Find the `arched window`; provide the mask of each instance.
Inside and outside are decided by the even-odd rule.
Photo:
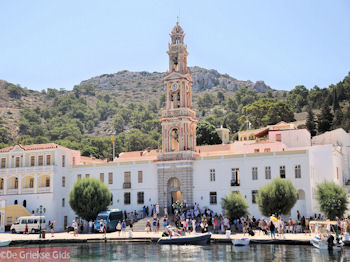
[[[14,205],[17,205],[18,203],[18,201],[16,199],[14,202]]]
[[[27,204],[26,200],[23,200],[23,205],[25,208]]]

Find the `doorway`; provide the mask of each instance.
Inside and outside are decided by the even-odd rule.
[[[173,214],[173,209],[172,205],[177,201],[180,201],[181,203],[181,197],[180,182],[178,178],[173,177],[168,180],[168,186],[167,184],[168,192],[168,199],[167,203],[168,209],[169,211],[170,209]]]

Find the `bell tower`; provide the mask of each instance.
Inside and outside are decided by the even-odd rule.
[[[196,127],[198,120],[192,108],[192,79],[187,67],[187,55],[188,57],[187,47],[184,43],[185,34],[178,22],[177,22],[170,35],[171,41],[168,45],[169,65],[169,69],[165,74],[164,79],[165,101],[165,107],[162,111],[162,115],[160,119],[162,124],[162,143],[163,153],[194,151],[196,146]],[[181,158],[181,154],[177,154],[177,158]],[[183,157],[188,159],[187,155],[186,153]]]

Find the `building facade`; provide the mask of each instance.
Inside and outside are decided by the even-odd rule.
[[[170,207],[173,202],[182,201],[190,205],[196,203],[222,214],[221,199],[232,192],[239,191],[248,201],[250,214],[257,217],[261,216],[256,203],[256,195],[260,187],[277,177],[291,180],[298,191],[298,200],[290,215],[295,218],[297,209],[302,215],[309,216],[319,212],[315,198],[316,186],[323,181],[328,180],[344,186],[350,185],[350,135],[341,129],[332,131],[311,139],[310,133],[305,129],[296,129],[294,125],[282,122],[272,126],[242,133],[238,141],[228,143],[227,139],[220,145],[196,146],[196,113],[192,108],[192,79],[187,67],[187,47],[184,42],[184,32],[178,22],[171,32],[168,52],[169,58],[169,68],[164,77],[165,105],[160,118],[162,126],[162,150],[148,150],[133,152],[123,152],[111,162],[80,156],[80,152],[54,144],[48,144],[24,146],[20,145],[0,149],[0,203],[8,205],[22,205],[33,214],[37,214],[37,208],[41,205],[45,208],[47,220],[56,220],[56,230],[63,230],[65,226],[70,225],[76,216],[68,203],[68,194],[76,181],[88,177],[95,177],[108,185],[112,193],[111,208],[117,208],[130,212],[157,203],[162,207]],[[16,217],[7,217],[2,210],[0,226],[13,223]],[[224,129],[223,134],[229,135]]]

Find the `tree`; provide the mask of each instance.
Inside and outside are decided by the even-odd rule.
[[[261,98],[253,103],[245,106],[242,109],[242,114],[239,120],[242,125],[246,120],[246,116],[249,116],[249,120],[252,124],[253,128],[257,128],[271,124],[275,124],[281,121],[290,122],[294,120],[294,114],[292,110],[289,105],[281,101],[275,101],[274,99],[266,98]]]
[[[307,128],[310,132],[311,136],[315,136],[316,134],[316,125],[314,117],[314,115],[311,108],[308,108],[308,113],[306,121],[306,126]]]
[[[333,115],[330,110],[330,108],[328,104],[328,101],[325,100],[322,107],[321,112],[317,117],[318,131],[319,133],[323,133],[330,130],[332,126],[333,116]]]
[[[297,112],[301,112],[302,108],[307,104],[308,92],[307,88],[306,87],[302,85],[298,85],[292,90],[290,92],[287,97],[288,104],[289,103]]]
[[[320,207],[320,211],[326,214],[325,215],[331,219],[335,219],[337,217],[342,217],[347,209],[347,205],[348,203],[346,191],[345,192],[344,188],[338,185],[333,182],[324,181],[323,183],[317,185],[316,198],[318,200]]]
[[[99,212],[106,210],[108,205],[110,205],[112,195],[108,187],[104,183],[97,179],[91,178],[79,179],[74,185],[72,189],[69,193],[69,204],[76,214],[80,217],[87,221],[94,220],[97,216]]]
[[[249,214],[248,209],[248,203],[246,199],[242,196],[240,192],[232,192],[224,198],[222,198],[222,200],[221,204],[226,216],[228,216],[231,220],[236,219],[247,216]]]
[[[271,182],[262,187],[258,190],[257,201],[259,209],[264,216],[269,216],[273,214],[278,215],[284,215],[288,214],[297,201],[297,192],[291,181],[287,179],[276,178]]]
[[[209,145],[220,144],[223,142],[222,141],[217,132],[214,126],[208,122],[204,121],[202,121],[198,123],[196,130],[197,137],[196,139],[197,145]]]

